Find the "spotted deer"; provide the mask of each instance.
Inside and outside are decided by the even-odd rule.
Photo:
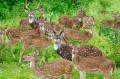
[[[40,6],[40,2],[36,9],[32,10],[34,11],[30,11],[30,9],[29,9],[27,4],[27,0],[26,1],[26,9],[28,9],[24,11],[30,16],[28,17],[24,17],[20,19],[19,20],[19,25],[22,29],[23,26],[23,28],[27,28],[27,26],[31,26],[33,30],[34,29],[38,29],[39,21],[38,23],[39,18],[43,17],[44,18],[42,15],[39,17],[34,17],[34,15],[38,12],[35,10],[39,9]],[[45,18],[45,22],[47,19],[48,18]],[[41,0],[40,1],[41,3]]]
[[[35,51],[25,56],[23,56],[22,60],[25,61],[30,61],[30,67],[32,72],[36,75],[38,79],[57,79],[63,76],[65,76],[65,79],[70,79],[70,75],[72,71],[73,67],[73,64],[69,61],[65,59],[60,59],[50,63],[42,65],[38,65],[37,62],[37,56],[39,53],[38,49],[37,51],[36,49]]]
[[[49,30],[48,35],[48,37],[44,37],[33,35],[26,35],[22,36],[20,40],[22,45],[22,50],[20,51],[20,55],[19,62],[21,62],[22,53],[24,56],[24,54],[26,50],[29,46],[36,48],[42,48],[43,50],[43,56],[44,58],[43,59],[44,63],[46,63],[44,55],[45,55],[46,52],[45,51],[46,48],[49,47],[52,41],[53,33],[53,31]],[[52,18],[52,15],[51,16]],[[51,21],[51,20],[50,19],[50,21]]]
[[[35,30],[33,29],[23,29],[19,27],[12,27],[7,29],[5,33],[6,35],[6,40],[2,47],[1,52],[0,56],[1,55],[2,57],[3,50],[6,45],[10,44],[9,47],[13,57],[15,57],[13,53],[12,48],[16,42],[20,40],[21,38],[21,36],[26,35],[30,35],[43,36],[45,34],[44,27],[44,20],[42,17],[40,21],[39,19],[39,28]]]
[[[66,27],[68,27],[74,29],[76,27],[78,27],[79,30],[83,25],[83,22],[82,17],[76,18],[70,17],[66,15],[62,15],[64,16],[60,16],[58,20],[59,24],[60,24],[60,26],[65,24],[66,19],[67,17],[67,22]],[[82,12],[81,15],[83,15]]]
[[[62,43],[63,39],[63,33],[62,35],[63,31],[63,29],[57,36],[56,31],[55,32],[53,28],[54,36],[54,48],[57,54],[61,56],[61,58],[68,59],[66,60],[72,61],[72,45],[70,44],[64,44]],[[79,52],[79,56],[84,57],[100,56],[103,56],[103,52],[98,48],[96,46],[90,45],[79,45],[75,47],[80,47],[78,48]]]
[[[104,79],[107,78],[108,79],[112,79],[112,78],[109,73],[110,73],[111,69],[113,74],[114,70],[115,70],[115,62],[112,60],[104,56],[92,57],[82,57],[77,55],[79,55],[79,51],[78,50],[73,48],[72,51],[72,60],[75,65],[76,70],[78,70],[80,74],[80,79],[86,79],[86,72],[94,72],[92,73],[100,71],[103,75],[104,77]]]
[[[83,28],[85,29],[89,29],[89,31],[81,31],[77,30],[69,29],[64,30],[63,33],[64,37],[63,38],[65,43],[67,43],[72,40],[70,39],[72,38],[76,38],[71,41],[82,40],[80,41],[82,42],[80,43],[85,42],[85,44],[89,42],[90,42],[90,41],[93,36],[92,27],[93,29],[93,23],[88,22]]]
[[[6,30],[8,26],[7,25],[4,27],[0,27],[0,45],[2,45],[3,41],[3,35],[5,28]]]
[[[85,13],[85,9],[86,11],[85,6],[82,6],[81,8],[77,10],[77,13],[74,17],[80,18],[81,17],[83,21],[84,24],[85,22],[85,24],[89,22],[94,23],[95,22],[95,18],[92,16],[86,16]],[[88,8],[90,5],[89,3],[89,5]]]
[[[60,24],[59,24],[55,22],[51,22],[52,23],[49,22],[45,22],[44,26],[45,30],[45,33],[46,35],[48,30],[52,30],[51,23],[53,24],[53,26],[57,32],[59,32],[61,28],[60,29]],[[41,7],[40,12],[41,10],[41,14],[44,18],[44,12],[45,8],[42,9]]]
[[[114,21],[110,20],[103,20],[99,23],[101,23],[105,25],[104,27],[109,27],[110,25],[114,25],[117,21],[117,16],[119,13],[120,12],[114,13],[112,10],[111,13],[112,13],[114,17]]]

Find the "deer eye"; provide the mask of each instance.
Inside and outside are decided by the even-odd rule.
[[[30,56],[29,53],[28,56]]]

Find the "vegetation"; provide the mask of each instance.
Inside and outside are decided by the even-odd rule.
[[[115,54],[118,49],[120,49],[120,44],[119,39],[120,41],[119,34],[116,38],[114,32],[120,31],[118,29],[112,30],[112,29],[108,27],[100,30],[100,21],[106,19],[114,20],[113,19],[113,17],[111,13],[109,13],[112,11],[116,12],[120,10],[120,5],[119,0],[42,0],[41,3],[41,8],[45,7],[45,17],[49,19],[46,21],[49,21],[50,15],[53,10],[53,16],[52,21],[58,22],[58,18],[66,13],[66,15],[73,17],[77,12],[77,9],[84,5],[86,1],[86,6],[87,10],[85,12],[86,15],[90,16],[94,16],[96,20],[96,22],[93,29],[93,38],[92,38],[90,43],[86,44],[89,45],[93,45],[99,48],[103,51],[104,56],[106,56],[110,58],[114,61],[115,61],[117,67],[115,70],[115,71],[112,76],[113,79],[119,79],[120,77],[120,67],[119,69],[120,63],[120,56]],[[17,58],[14,58],[12,57],[10,52],[9,45],[5,47],[2,57],[0,57],[0,79],[10,79],[8,78],[15,79],[36,79],[36,77],[31,71],[29,66],[29,62],[26,62],[18,63],[20,52],[22,48],[22,46],[20,42],[17,42],[13,48],[13,51],[16,57]],[[19,27],[19,25],[18,20],[23,17],[27,17],[28,16],[25,12],[25,0],[1,0],[0,3],[0,27],[2,27],[6,25],[6,24],[10,27],[15,26]],[[46,51],[47,51],[45,56],[48,64],[49,63],[52,62],[58,59],[60,59],[60,56],[55,53],[53,46],[53,41],[51,45],[51,46],[46,49]],[[100,73],[96,74],[92,73],[87,73],[87,79],[102,79],[102,74]],[[37,7],[39,0],[28,0],[29,6],[31,10],[32,10]],[[71,74],[71,79],[79,79],[79,73],[74,68]],[[42,58],[42,51],[40,48],[40,53],[38,56],[38,64],[42,66],[43,62],[41,62]],[[105,15],[105,16],[98,13],[103,10],[108,11],[110,12],[108,13],[110,14]],[[33,51],[31,47],[29,47],[26,51],[25,55]],[[37,13],[35,16],[40,16],[40,11],[39,9]],[[4,43],[6,38],[4,34]],[[90,5],[87,9],[87,7],[90,2]],[[79,43],[74,43],[77,44]],[[0,49],[1,51],[1,46]]]

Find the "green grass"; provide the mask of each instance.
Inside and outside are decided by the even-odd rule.
[[[93,29],[93,38],[92,38],[90,43],[86,44],[89,45],[93,45],[99,48],[103,51],[104,56],[106,56],[110,58],[114,61],[115,61],[117,67],[116,67],[115,71],[112,76],[113,79],[119,79],[120,77],[120,56],[115,54],[118,49],[120,49],[120,42],[116,43],[115,47],[114,45],[113,47],[113,42],[114,42],[111,38],[110,40],[110,36],[105,36],[103,33],[100,37],[99,33],[100,29],[99,30],[101,20],[108,19],[113,20],[112,14],[110,13],[104,16],[100,14],[98,16],[98,13],[102,10],[112,11],[116,12],[120,10],[120,5],[119,0],[105,0],[107,1],[101,0],[97,0],[91,1],[87,0],[87,6],[89,2],[90,4],[89,8],[85,11],[85,14],[89,16],[94,16],[96,20],[96,22]],[[16,58],[14,58],[12,57],[10,52],[9,45],[5,47],[3,53],[2,57],[0,57],[0,79],[36,79],[36,77],[32,72],[30,69],[30,67],[29,62],[24,62],[18,63],[20,52],[22,48],[22,46],[20,42],[18,42],[14,45],[13,49],[14,55],[15,53]],[[47,21],[48,23],[51,15],[52,10],[53,12],[52,22],[53,21],[58,22],[58,18],[66,13],[66,15],[71,16],[71,17],[76,14],[77,10],[77,8],[82,6],[85,2],[81,0],[82,1],[77,0],[76,3],[75,8],[72,4],[69,8],[68,5],[69,3],[62,1],[56,0],[58,1],[51,0],[53,1],[46,0],[42,0],[41,7],[45,7],[45,17],[47,17]],[[18,22],[19,18],[26,17],[27,17],[27,15],[24,10],[25,10],[25,3],[23,2],[19,2],[19,3],[12,6],[12,10],[10,13],[9,10],[6,14],[8,15],[5,18],[0,21],[0,27],[2,27],[6,25],[6,24],[10,27],[15,26],[19,27],[19,23]],[[50,47],[47,48],[45,57],[48,63],[52,62],[58,59],[61,59],[59,55],[56,54],[53,47],[53,42],[52,42]],[[96,74],[92,73],[87,73],[87,78],[85,79],[102,79],[102,74],[100,73]],[[79,75],[78,71],[74,70],[76,69],[74,68],[71,74],[71,79],[79,79]],[[42,51],[41,49],[37,49],[41,51],[40,52],[37,59],[38,59],[38,64],[41,65],[43,64],[42,59]],[[34,0],[33,1],[33,3],[28,3],[32,6],[28,6],[33,10],[35,7],[36,9],[36,4],[38,4],[38,1]],[[31,47],[30,47],[26,50],[25,54],[27,54],[33,51]],[[37,13],[35,16],[36,17],[40,16],[39,9]],[[4,43],[6,38],[4,34]],[[1,51],[1,46],[0,49]],[[2,63],[3,61],[3,65]]]

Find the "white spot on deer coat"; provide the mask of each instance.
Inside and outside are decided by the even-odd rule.
[[[29,18],[29,23],[33,23],[34,19],[33,18]]]
[[[82,20],[80,17],[79,19],[80,23]]]

